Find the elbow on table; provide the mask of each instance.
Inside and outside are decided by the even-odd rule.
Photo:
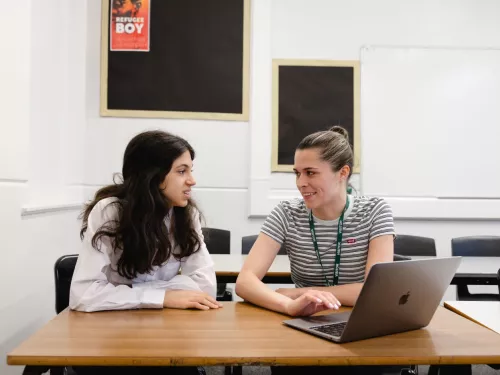
[[[235,291],[238,296],[244,299],[245,299],[249,285],[249,277],[248,272],[243,271],[241,272],[240,272],[237,278],[235,286]]]

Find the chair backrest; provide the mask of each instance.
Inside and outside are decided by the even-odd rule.
[[[452,256],[462,256],[466,257],[470,256],[477,257],[491,257],[500,256],[500,237],[492,236],[469,236],[465,237],[459,237],[451,239],[452,251]],[[457,285],[457,300],[474,301],[500,301],[500,278],[499,279],[499,293],[471,293],[468,288],[468,284],[461,284]],[[499,271],[499,277],[500,277],[500,269]]]
[[[230,231],[221,229],[203,227],[202,232],[204,237],[204,241],[210,254],[230,254]]]
[[[249,254],[250,251],[258,236],[259,235],[248,235],[250,236],[246,236],[242,237],[242,254]],[[284,244],[283,244],[280,249],[278,253],[278,255],[286,255],[286,248]]]
[[[452,251],[452,256],[463,256],[486,257],[495,257],[500,256],[500,237],[496,236],[471,236],[467,237],[460,237],[451,239]]]
[[[55,285],[55,305],[56,313],[58,314],[66,308],[69,304],[69,300],[70,288],[71,282],[78,257],[77,253],[70,255],[65,255],[58,258],[56,262],[54,267]]]
[[[436,251],[435,240],[432,238],[401,234],[403,235],[397,235],[394,244],[394,251],[396,254],[408,256],[436,256]]]
[[[411,260],[411,257],[401,255],[394,253],[393,257],[393,261],[402,261]]]
[[[499,296],[500,294],[500,268],[497,272],[497,282],[499,290]]]

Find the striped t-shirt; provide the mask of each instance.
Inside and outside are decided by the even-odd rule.
[[[364,281],[369,241],[376,237],[383,235],[395,235],[392,211],[389,205],[382,199],[373,197],[355,196],[348,195],[349,206],[344,215],[344,219],[340,266],[339,271],[339,284],[359,283]],[[264,223],[261,231],[279,243],[284,244],[291,263],[291,277],[297,287],[326,286],[323,271],[316,255],[309,226],[309,210],[302,199],[294,199],[283,201],[275,207]],[[321,220],[313,216],[319,252],[328,281],[333,282],[334,267],[336,248],[338,220]]]

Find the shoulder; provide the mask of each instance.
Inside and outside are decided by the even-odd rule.
[[[201,214],[197,207],[192,206],[190,210],[191,216],[193,220],[195,220],[199,221],[201,218]]]
[[[193,205],[190,209],[190,214],[193,225],[196,231],[197,230],[201,230],[202,216],[201,212],[194,206]]]
[[[115,197],[108,197],[110,198],[105,198],[96,203],[90,213],[88,218],[89,224],[97,225],[101,225],[111,220],[117,220],[118,216],[118,209],[119,199]]]
[[[366,218],[372,219],[378,215],[383,212],[392,212],[389,204],[382,198],[377,197],[359,196],[354,196],[354,208],[357,215],[360,215]]]
[[[305,205],[304,201],[300,198],[293,198],[295,199],[285,200],[281,201],[273,210],[273,214],[283,216],[284,220],[289,221],[295,221],[300,218],[307,217],[308,213],[307,207]]]

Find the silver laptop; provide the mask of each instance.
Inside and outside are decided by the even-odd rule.
[[[420,260],[410,260],[376,264],[371,268],[354,308],[350,312],[291,319],[282,322],[286,325],[338,343],[354,341],[418,329],[428,325],[439,305],[461,261],[461,257],[449,257]]]

